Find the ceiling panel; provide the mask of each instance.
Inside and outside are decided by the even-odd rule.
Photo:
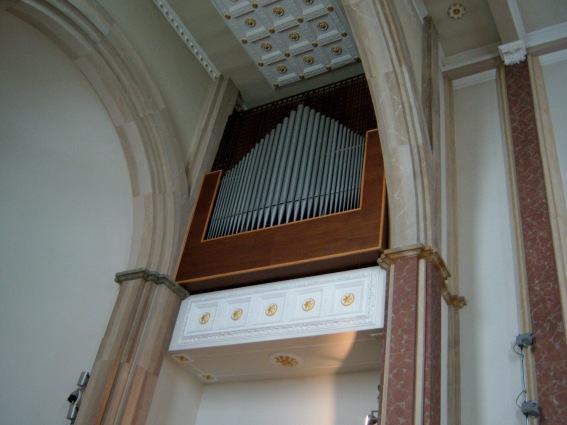
[[[381,366],[381,355],[383,344],[383,333],[369,330],[291,339],[227,346],[196,349],[170,353],[172,358],[204,383],[221,383],[316,376],[379,370]]]
[[[226,23],[272,87],[279,88],[332,70],[354,62],[358,60],[358,52],[350,34],[348,24],[342,12],[334,0],[212,0],[223,17]]]

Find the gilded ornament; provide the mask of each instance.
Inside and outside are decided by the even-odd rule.
[[[246,26],[251,27],[255,27],[256,23],[255,19],[251,18],[246,18],[245,21]]]
[[[341,32],[341,36],[344,37],[346,37],[348,35],[346,31],[342,31],[344,32]]]
[[[275,363],[279,364],[283,367],[294,367],[298,365],[299,363],[295,358],[288,356],[281,355],[274,358]]]
[[[216,381],[216,379],[214,375],[208,374],[203,374],[199,376],[205,381],[208,382],[212,382]]]
[[[234,310],[231,316],[231,319],[235,321],[239,320],[242,316],[243,314],[243,310],[240,308],[236,308],[238,309]]]
[[[226,14],[223,16],[227,19],[231,19],[231,15],[230,14]]]
[[[304,18],[303,17],[299,17],[298,16],[297,21],[300,23],[304,22]]]
[[[462,18],[465,13],[466,9],[464,5],[460,3],[453,3],[448,9],[448,13],[449,17],[455,20],[458,19]]]
[[[272,47],[270,43],[268,42],[262,42],[261,44],[261,48],[265,51],[270,51]]]
[[[304,2],[306,5],[310,5],[313,4],[314,0],[304,0]]]
[[[304,55],[303,60],[306,64],[313,64],[314,60],[315,59],[311,56],[305,56]]]
[[[342,52],[342,48],[339,46],[334,46],[332,47],[331,48],[331,52],[335,54],[336,55],[340,55]]]
[[[283,74],[283,73],[287,72],[287,67],[283,64],[279,64],[276,68],[278,72]]]
[[[343,296],[341,300],[341,304],[344,306],[349,306],[353,304],[355,299],[355,298],[354,294],[350,293],[348,293]]]
[[[327,10],[330,12],[334,11],[334,7],[331,5],[327,7]]]
[[[263,61],[259,61],[258,64],[258,66],[263,67],[264,66],[264,62]]]
[[[297,41],[301,38],[300,37],[299,33],[295,32],[290,32],[289,34],[289,38],[293,41]]]
[[[247,44],[248,40],[246,38],[242,38],[244,39],[241,39],[242,44]]]
[[[275,33],[275,28],[269,28],[269,30],[268,30],[271,34]]]
[[[252,7],[256,9],[257,7],[258,9],[258,3],[254,2],[252,3]]]
[[[318,45],[318,42],[312,42],[312,46],[314,47],[318,47],[319,43]]]
[[[327,30],[329,26],[327,22],[325,21],[320,21],[317,23],[317,27],[322,31],[326,31]]]
[[[327,65],[326,68],[328,71],[332,70],[333,69],[331,65]]]
[[[274,7],[273,11],[274,15],[279,16],[277,17],[283,16],[285,12],[283,8],[278,6],[276,7]]]
[[[301,81],[302,80],[305,78],[304,74],[299,74],[298,77]]]
[[[277,83],[273,83],[273,87],[276,89],[279,88],[279,84]]]
[[[305,311],[310,311],[314,308],[315,304],[315,300],[313,298],[309,298],[303,303],[302,308]]]
[[[285,57],[290,57],[291,54],[289,54],[291,53],[286,51],[284,54]]]
[[[277,304],[273,303],[274,304],[271,304],[266,308],[265,313],[266,315],[271,317],[272,316],[277,312],[278,308]]]
[[[210,319],[210,314],[209,312],[205,312],[201,317],[199,321],[199,323],[203,325],[207,323]]]

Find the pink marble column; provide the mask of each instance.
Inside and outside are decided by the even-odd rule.
[[[380,263],[387,266],[390,271],[386,333],[385,365],[382,389],[382,424],[397,425],[420,423],[436,425],[440,423],[441,371],[441,309],[443,280],[448,277],[445,265],[434,249],[418,245],[405,249],[387,250],[382,257]]]
[[[505,67],[507,96],[510,119],[515,171],[517,183],[525,261],[532,331],[536,340],[532,349],[535,361],[537,397],[541,410],[539,423],[554,424],[565,423],[567,416],[567,343],[563,326],[559,287],[559,282],[552,240],[553,236],[551,228],[541,154],[538,139],[528,64],[524,63]]]

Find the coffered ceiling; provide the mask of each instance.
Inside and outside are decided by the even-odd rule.
[[[232,79],[240,90],[245,104],[250,107],[256,106],[363,73],[362,66],[356,60],[358,55],[339,0],[153,0],[175,29],[212,76],[222,73]],[[476,63],[489,60],[499,60],[498,46],[520,40],[524,43],[528,51],[547,51],[567,46],[567,0],[464,0],[460,2],[441,0],[397,0],[392,2],[400,9],[409,8],[421,17],[430,16],[437,28],[443,58],[442,67],[445,72],[454,73]],[[458,18],[450,9],[458,11]]]
[[[333,0],[320,1],[312,0],[260,0],[256,1],[238,0],[213,0],[214,4],[224,18],[226,23],[269,83],[275,88],[283,87],[352,63],[357,59],[358,53],[349,31],[348,24],[340,9]]]

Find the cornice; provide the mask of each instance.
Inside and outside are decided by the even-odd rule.
[[[126,281],[141,279],[147,282],[153,282],[157,285],[164,285],[183,300],[189,296],[189,292],[173,281],[165,274],[161,274],[155,271],[150,271],[144,268],[139,268],[137,269],[129,270],[117,273],[116,273],[114,281],[120,284]]]
[[[421,259],[425,259],[428,262],[433,262],[441,273],[443,281],[449,278],[450,274],[448,270],[445,262],[439,253],[438,250],[427,245],[419,244],[414,244],[403,247],[385,250],[384,252],[378,260],[378,264],[383,268],[387,270],[398,260],[402,258],[413,257],[417,257]]]
[[[197,42],[191,33],[176,13],[167,0],[154,0],[154,3],[177,33],[178,35],[212,78],[216,80],[220,76],[220,72],[202,48]]]

